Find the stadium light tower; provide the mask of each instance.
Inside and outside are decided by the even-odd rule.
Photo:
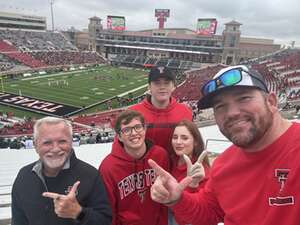
[[[52,31],[54,31],[54,21],[53,8],[54,0],[50,0],[51,12],[52,26]]]

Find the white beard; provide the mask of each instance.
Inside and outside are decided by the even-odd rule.
[[[54,158],[56,159],[51,159],[47,157],[43,157],[42,161],[45,167],[51,169],[58,169],[62,168],[66,160],[67,160],[68,154],[65,154],[59,157]]]

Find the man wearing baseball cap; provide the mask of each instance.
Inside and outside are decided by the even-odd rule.
[[[135,105],[129,108],[138,111],[142,113],[145,118],[146,126],[147,127],[146,138],[152,140],[155,144],[160,146],[170,152],[171,150],[171,138],[173,130],[176,124],[183,119],[192,120],[192,112],[186,105],[177,102],[175,98],[171,96],[173,91],[175,90],[175,80],[176,76],[171,70],[166,67],[160,66],[162,67],[153,67],[150,71],[148,77],[148,89],[150,94],[146,96],[144,100],[138,104]]]
[[[286,120],[280,115],[277,106],[277,99],[275,94],[269,92],[265,81],[262,75],[248,67],[243,65],[226,68],[220,71],[201,88],[203,97],[198,102],[199,109],[213,108],[216,122],[220,130],[233,144],[215,160],[210,174],[210,178],[203,192],[192,194],[183,191],[192,179],[187,177],[179,183],[168,173],[162,169],[153,161],[149,162],[157,172],[158,177],[152,187],[151,194],[153,200],[169,205],[179,218],[189,224],[211,224],[223,222],[227,225],[288,225],[298,225],[300,220],[300,194],[299,190],[300,186],[299,178],[300,174],[300,124]]]

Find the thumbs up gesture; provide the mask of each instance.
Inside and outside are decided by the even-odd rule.
[[[53,199],[55,212],[59,217],[76,219],[80,212],[81,212],[82,208],[79,204],[76,198],[76,194],[80,181],[77,181],[72,187],[70,192],[66,195],[50,192],[44,192],[43,195],[45,197],[51,198]]]
[[[188,176],[192,177],[192,181],[189,185],[189,187],[193,188],[197,188],[199,184],[199,183],[205,176],[205,172],[204,168],[202,164],[203,159],[205,158],[208,152],[204,150],[198,158],[196,162],[193,165],[190,159],[187,155],[183,155],[185,161],[187,166],[187,176]]]

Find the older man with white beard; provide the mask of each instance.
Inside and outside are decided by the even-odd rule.
[[[13,186],[12,193],[12,225],[32,225],[36,224],[51,225],[65,225],[82,224],[91,225],[102,224],[109,225],[112,219],[111,210],[103,183],[97,170],[90,165],[76,158],[72,145],[72,126],[67,120],[51,117],[46,117],[36,122],[34,128],[34,146],[39,156],[39,160],[24,167],[20,170]]]

